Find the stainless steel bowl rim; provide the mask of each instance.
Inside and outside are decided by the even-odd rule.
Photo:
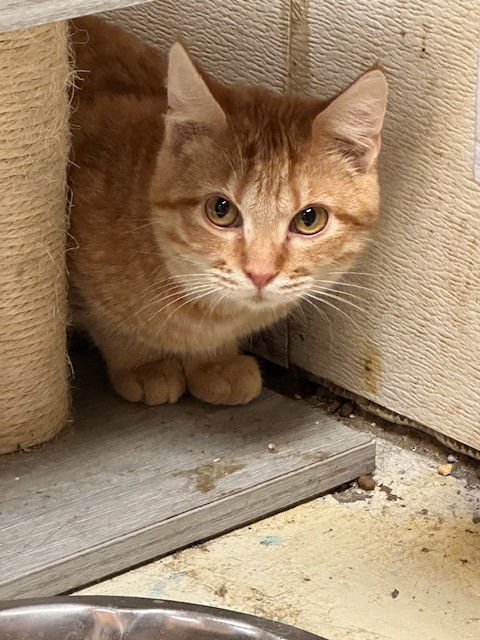
[[[51,616],[52,609],[57,611],[63,621],[68,616],[85,614],[86,615],[98,610],[119,613],[127,613],[140,616],[149,614],[158,615],[194,616],[200,621],[207,618],[237,628],[241,626],[251,631],[252,640],[258,637],[274,640],[327,640],[321,637],[291,626],[246,614],[200,605],[154,599],[110,596],[79,596],[36,599],[24,599],[9,601],[0,601],[0,635],[8,619],[15,618],[18,625],[32,624],[32,616],[38,622],[41,616]],[[23,633],[35,630],[31,627],[23,628]]]

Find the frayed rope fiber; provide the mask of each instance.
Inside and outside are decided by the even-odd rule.
[[[0,33],[0,454],[39,444],[54,436],[64,425],[68,417],[69,403],[66,340],[66,321],[67,315],[65,253],[66,217],[66,174],[69,146],[67,87],[70,79],[67,24],[62,22],[19,31]]]

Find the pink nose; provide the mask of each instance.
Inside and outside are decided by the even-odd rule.
[[[265,287],[268,283],[276,277],[277,273],[256,273],[247,271],[246,274],[256,287],[260,290]]]

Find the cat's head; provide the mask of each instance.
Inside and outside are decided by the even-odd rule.
[[[178,43],[171,49],[167,79],[168,109],[165,119],[165,135],[151,189],[154,228],[171,275],[186,286],[192,298],[210,300],[219,307],[261,309],[289,306],[303,297],[317,297],[350,266],[361,250],[378,215],[379,199],[376,162],[380,147],[380,135],[386,106],[387,86],[383,73],[377,69],[367,72],[341,94],[329,102],[290,96],[279,96],[258,88],[226,87],[209,78],[195,66],[183,47]]]

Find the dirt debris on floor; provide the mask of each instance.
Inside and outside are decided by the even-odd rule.
[[[437,469],[437,473],[443,476],[447,476],[451,475],[453,468],[453,464],[449,463],[448,463],[440,465]]]
[[[188,601],[223,607],[267,617],[302,627],[332,640],[441,640],[454,637],[464,640],[478,640],[480,635],[480,498],[477,479],[473,484],[470,477],[441,476],[437,472],[439,458],[397,446],[381,436],[377,442],[377,470],[374,477],[377,486],[371,491],[363,490],[355,483],[346,488],[206,543],[180,552],[84,590],[84,594],[100,594],[142,596]]]
[[[372,475],[368,474],[360,476],[357,480],[358,487],[366,491],[372,491],[376,488],[376,483]]]
[[[286,370],[272,363],[264,362],[262,369],[267,385],[278,392],[289,397],[303,400],[319,408],[345,422],[348,426],[370,433],[375,437],[379,436],[384,438],[400,447],[432,457],[437,460],[439,465],[445,462],[462,462],[459,466],[453,469],[453,474],[469,478],[480,478],[480,461],[459,453],[442,444],[432,435],[404,424],[394,423],[375,415],[361,407],[353,400],[339,395],[334,391],[319,383],[305,378],[305,372],[292,370]]]

